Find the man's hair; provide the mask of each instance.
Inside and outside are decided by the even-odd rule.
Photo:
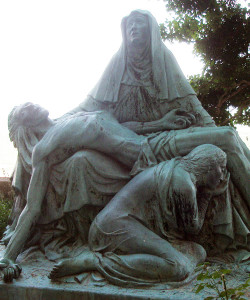
[[[15,138],[18,127],[22,125],[20,124],[15,116],[15,112],[18,106],[15,106],[11,111],[8,116],[8,123],[9,137],[10,139],[13,143],[16,148],[16,138]]]
[[[29,135],[35,135],[33,134],[32,134],[32,130],[29,128],[32,127],[28,125],[21,121],[17,114],[16,115],[16,110],[21,108],[25,106],[27,103],[31,103],[30,102],[26,102],[26,103],[14,107],[11,111],[8,116],[8,123],[9,137],[12,142],[13,142],[15,148],[16,147],[17,148],[21,138],[25,135],[24,134],[28,136]]]
[[[187,155],[182,158],[181,159],[182,164],[183,162],[185,168],[189,171],[194,171],[195,168],[201,174],[203,174],[214,168],[217,164],[222,165],[226,160],[226,153],[216,146],[209,144],[205,144],[199,146],[195,148]]]
[[[30,174],[31,174],[32,168],[31,158],[34,147],[37,143],[38,139],[34,132],[32,128],[28,126],[25,126],[21,120],[19,119],[17,114],[15,114],[17,108],[19,108],[24,105],[19,105],[21,106],[15,106],[11,111],[9,114],[8,118],[8,122],[9,136],[14,145],[18,150],[18,158],[21,161],[22,165],[26,171]]]

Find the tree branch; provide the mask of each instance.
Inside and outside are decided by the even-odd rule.
[[[239,84],[234,87],[228,88],[228,90],[220,97],[217,105],[216,106],[216,112],[219,116],[222,105],[230,99],[238,94],[245,89],[250,86],[250,82],[245,80],[242,80]],[[237,88],[235,89],[237,90],[232,93],[229,92],[231,92],[233,88]]]
[[[239,107],[237,113],[233,116],[229,118],[228,118],[221,123],[221,126],[223,126],[227,124],[229,120],[233,120],[235,119],[242,114],[244,107],[248,107],[249,105],[250,98],[247,98]]]

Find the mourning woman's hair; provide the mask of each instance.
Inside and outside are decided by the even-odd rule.
[[[226,160],[226,153],[216,146],[215,146],[211,144],[205,144],[199,146],[192,150],[189,154],[182,158],[181,159],[181,160],[185,167],[188,171],[193,171],[194,168],[200,171],[199,172],[199,173],[203,173],[209,171],[207,170],[214,168],[217,164],[222,165]]]

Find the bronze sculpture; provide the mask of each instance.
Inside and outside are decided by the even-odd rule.
[[[217,212],[213,221],[215,225],[214,235],[225,235],[227,238],[221,249],[222,253],[233,244],[239,244],[243,247],[248,247],[246,238],[249,232],[249,187],[247,183],[249,176],[249,151],[237,134],[231,127],[216,128],[211,118],[202,107],[195,94],[179,68],[173,56],[161,41],[157,23],[149,12],[137,10],[122,20],[123,44],[108,66],[102,77],[87,99],[74,110],[64,116],[51,127],[56,129],[52,135],[46,134],[44,126],[35,130],[30,142],[29,154],[21,156],[29,159],[21,159],[21,164],[34,173],[36,164],[55,152],[54,162],[50,165],[53,178],[53,168],[78,155],[82,155],[81,151],[87,146],[78,138],[66,141],[67,135],[70,131],[65,131],[65,142],[69,151],[60,153],[61,142],[51,142],[52,148],[46,146],[55,133],[63,132],[63,128],[69,119],[75,121],[79,115],[89,115],[96,116],[98,111],[107,111],[112,117],[105,113],[104,121],[111,124],[109,131],[117,132],[118,142],[122,136],[125,140],[115,149],[109,144],[111,140],[95,140],[95,146],[87,145],[88,149],[98,151],[103,159],[103,163],[115,170],[114,180],[117,184],[115,189],[111,183],[107,201],[98,201],[100,210],[133,176],[150,167],[179,156],[185,156],[198,146],[209,143],[219,147],[227,153],[227,167],[231,174],[232,181],[218,197],[224,201],[226,214]],[[19,242],[16,238],[20,225],[15,230],[12,240],[6,239],[7,249],[4,257],[1,261],[1,265],[9,281],[18,276],[20,272],[14,264],[14,260],[20,251],[25,241]],[[47,181],[38,188],[40,199],[38,203],[42,204],[49,178],[48,173],[42,172]],[[23,152],[22,148],[29,149],[20,136],[20,145],[16,142],[19,152]],[[30,139],[31,133],[35,126],[27,124],[25,133]],[[27,229],[22,236],[26,236],[33,224],[33,216],[27,225]],[[74,206],[68,211],[75,211],[85,205],[84,199],[79,206]],[[100,155],[90,151],[87,155],[91,158]],[[104,171],[101,175],[102,180],[108,179],[108,175]],[[65,188],[71,191],[77,188],[73,185]],[[41,181],[41,173],[38,173],[37,184]],[[31,180],[29,191],[36,185]],[[98,125],[95,134],[104,127]],[[39,205],[35,215],[39,217],[40,212]],[[40,150],[36,152],[36,143],[40,145]],[[244,241],[237,240],[237,236],[242,236]],[[234,227],[235,218],[240,225]],[[30,160],[33,154],[33,166]],[[30,196],[30,204],[34,196]],[[22,216],[19,223],[23,223]],[[54,187],[57,185],[54,179]],[[87,195],[83,192],[82,197]],[[44,191],[40,194],[42,187]]]

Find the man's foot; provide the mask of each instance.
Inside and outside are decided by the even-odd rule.
[[[60,262],[54,266],[48,277],[53,280],[54,279],[66,276],[78,274],[83,272],[92,271],[96,270],[97,258],[91,251],[87,250],[83,252],[83,253],[76,257],[68,259],[66,259]]]

